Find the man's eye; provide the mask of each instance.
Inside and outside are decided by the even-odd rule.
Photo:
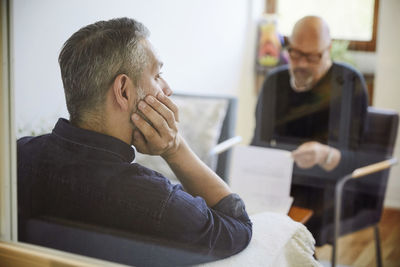
[[[164,73],[161,72],[156,75],[156,79],[158,79],[162,77],[160,76]]]

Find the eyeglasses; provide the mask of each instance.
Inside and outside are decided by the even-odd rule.
[[[327,48],[326,48],[322,51],[319,53],[304,53],[294,48],[289,47],[288,50],[289,55],[292,60],[300,60],[301,57],[304,57],[307,61],[309,63],[319,63],[323,55]]]

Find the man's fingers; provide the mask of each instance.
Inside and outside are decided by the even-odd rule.
[[[300,146],[299,148],[293,151],[292,152],[292,156],[296,164],[301,168],[309,168],[315,165],[316,164],[315,159],[316,159],[315,154],[313,150],[306,146]]]
[[[178,108],[174,102],[168,97],[166,96],[162,93],[158,93],[157,98],[160,102],[164,104],[167,108],[173,112],[174,116],[176,122],[179,122],[179,115]]]
[[[293,158],[297,158],[300,154],[301,156],[301,151],[300,151],[297,149],[293,151],[292,152],[291,154]]]
[[[144,115],[153,125],[156,131],[158,131],[160,135],[163,135],[169,128],[169,126],[167,122],[167,118],[163,117],[163,115],[158,111],[164,109],[162,112],[166,113],[167,108],[165,107],[159,107],[163,105],[154,98],[151,96],[147,96],[146,99],[149,98],[153,98],[152,105],[156,106],[156,110],[153,106],[151,106],[144,101],[140,101],[138,106],[140,111],[144,114]],[[171,111],[169,117],[173,116]]]
[[[313,167],[316,164],[311,163],[313,162],[305,161],[299,161],[295,163],[301,168],[305,169]]]
[[[132,120],[138,131],[142,133],[148,153],[146,154],[158,155],[162,155],[169,151],[175,151],[179,144],[177,132],[178,131],[174,112],[162,102],[153,96],[149,95],[145,97],[145,99],[140,101],[138,105],[138,113],[132,114]],[[171,105],[168,101],[164,101],[171,107],[177,110],[175,104]]]
[[[294,158],[298,158],[302,157],[311,153],[311,151],[307,149],[297,149],[293,151],[292,152],[292,157]]]
[[[139,115],[136,113],[135,112],[132,116],[132,120],[136,127],[139,129],[143,136],[145,140],[154,139],[158,137],[159,137],[159,133],[146,121]]]
[[[307,168],[313,165],[313,158],[314,158],[312,154],[308,151],[300,151],[302,152],[292,153],[292,156],[297,165],[302,168]]]
[[[145,99],[148,105],[150,105],[155,111],[161,115],[163,119],[167,122],[168,126],[172,129],[177,130],[175,114],[173,112],[170,108],[157,99],[150,95],[148,95]]]

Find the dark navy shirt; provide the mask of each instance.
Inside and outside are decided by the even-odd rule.
[[[134,149],[129,145],[116,138],[73,126],[66,119],[59,119],[51,134],[34,137],[25,137],[18,140],[18,192],[19,240],[24,242],[26,221],[31,218],[47,216],[85,223],[173,241],[184,246],[215,258],[220,258],[232,255],[244,249],[249,243],[252,233],[252,224],[245,210],[244,203],[237,194],[230,194],[210,209],[203,198],[193,196],[185,192],[181,185],[174,185],[162,175],[133,162],[135,155]]]
[[[252,145],[277,148],[292,151],[304,142],[315,141],[337,148],[341,153],[341,160],[336,168],[328,172],[317,165],[311,168],[305,169],[300,168],[295,164],[293,168],[291,194],[294,198],[294,205],[313,210],[313,215],[306,225],[314,237],[318,246],[323,245],[332,239],[333,210],[334,190],[337,180],[364,164],[366,155],[360,148],[366,124],[367,105],[368,101],[366,86],[363,76],[352,67],[341,63],[333,63],[329,70],[310,90],[303,92],[295,92],[290,83],[290,74],[288,65],[278,67],[270,72],[264,82],[259,95],[256,112],[256,125]],[[367,195],[360,196],[346,191],[346,208],[342,216],[350,213],[356,205],[367,207],[366,203],[372,203]]]

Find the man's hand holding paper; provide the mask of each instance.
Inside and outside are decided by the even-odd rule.
[[[341,158],[340,151],[332,147],[314,141],[310,141],[302,144],[295,150],[292,153],[293,160],[294,160],[298,167],[305,169],[314,167],[316,165],[320,166],[326,170],[329,171],[337,166]]]

